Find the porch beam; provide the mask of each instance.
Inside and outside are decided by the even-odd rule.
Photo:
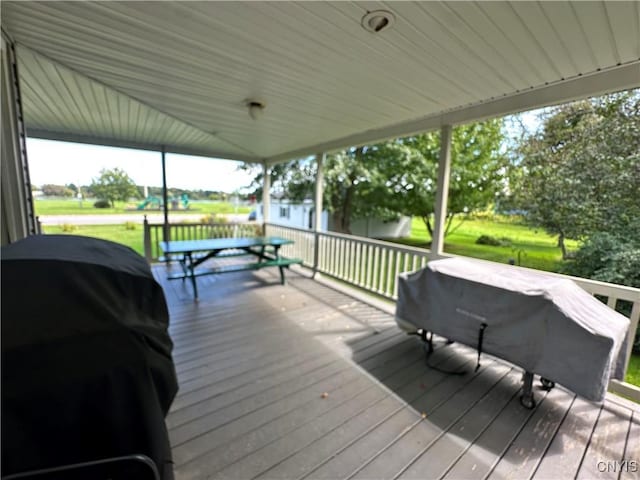
[[[568,102],[587,97],[640,87],[640,60],[632,63],[602,71],[573,78],[515,93],[446,112],[438,112],[418,119],[361,132],[304,148],[282,153],[268,158],[268,163],[273,164],[308,156],[319,151],[328,153],[346,148],[380,142],[386,140],[435,130],[445,125],[457,125],[511,114]]]
[[[448,196],[451,165],[451,155],[452,125],[446,125],[441,128],[440,139],[440,150],[436,196],[434,226],[430,251],[430,259],[438,259],[443,253],[444,239],[444,235],[446,224]]]
[[[271,174],[269,166],[265,163],[263,163],[263,196],[262,200],[263,206],[263,223],[266,225],[270,220],[270,197],[271,181],[270,174]]]
[[[29,138],[34,138],[58,141],[124,148],[161,152],[163,147],[166,153],[178,154],[235,161],[243,161],[249,163],[264,163],[261,157],[232,153],[221,150],[193,148],[186,146],[174,145],[166,144],[163,146],[153,143],[136,142],[128,140],[63,132],[57,132],[45,129],[29,128]]]

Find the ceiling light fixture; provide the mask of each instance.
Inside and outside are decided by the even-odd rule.
[[[259,120],[262,117],[265,106],[265,103],[255,100],[247,100],[246,103],[249,112],[249,116],[255,121]]]
[[[364,29],[372,33],[379,33],[391,27],[395,22],[395,16],[390,11],[384,10],[377,10],[369,12],[362,17],[361,24]]]

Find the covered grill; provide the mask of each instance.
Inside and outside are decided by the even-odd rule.
[[[629,320],[600,302],[568,279],[509,266],[460,258],[453,258],[429,262],[425,269],[399,276],[396,320],[400,327],[409,331],[421,329],[470,346],[481,346],[483,351],[504,359],[544,378],[562,385],[589,400],[603,401],[610,378],[622,378]]]
[[[167,331],[169,318],[163,291],[155,281],[145,260],[129,248],[107,241],[75,236],[42,235],[29,237],[2,249],[2,475],[24,471],[132,454],[145,454],[154,461],[163,478],[172,478],[170,447],[164,419],[178,389],[171,353],[172,343]]]

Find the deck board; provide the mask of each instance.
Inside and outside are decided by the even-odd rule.
[[[578,479],[596,478],[607,479],[617,479],[620,473],[619,466],[615,464],[622,461],[628,437],[628,433],[631,422],[631,413],[625,408],[616,404],[605,403],[600,412],[593,434],[590,439],[589,446],[577,476]],[[601,461],[605,463],[606,468],[599,468]],[[609,468],[613,464],[615,468]]]
[[[633,414],[626,446],[623,458],[627,462],[628,468],[622,469],[620,480],[639,480],[640,478],[640,456],[640,416],[636,410]]]
[[[570,407],[575,397],[558,387],[553,389],[539,408],[535,411],[518,436],[505,452],[491,473],[491,478],[501,479],[528,478],[534,473],[546,450],[556,433]]]
[[[638,479],[637,471],[598,472],[598,461],[640,461],[640,406],[610,394],[603,406],[583,400],[559,386],[547,393],[536,388],[537,408],[528,411],[519,404],[521,371],[513,366],[485,354],[480,370],[475,372],[476,351],[461,345],[439,342],[428,363],[445,371],[465,371],[465,375],[452,375],[427,367],[420,339],[401,333],[390,314],[295,272],[287,272],[288,285],[280,285],[277,269],[198,278],[200,300],[194,303],[189,282],[167,281],[164,264],[154,267],[154,275],[163,286],[171,314],[171,333],[180,388],[167,419],[177,480],[214,478],[261,479],[442,478],[611,478]]]
[[[576,398],[566,418],[557,432],[544,457],[540,463],[533,478],[542,480],[554,477],[565,478],[574,478],[580,467],[584,454],[600,412],[600,408],[595,408],[593,403],[580,398]]]

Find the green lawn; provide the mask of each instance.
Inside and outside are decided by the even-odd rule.
[[[517,262],[520,253],[520,265],[526,267],[549,271],[558,271],[561,261],[561,253],[557,245],[557,238],[551,236],[540,230],[534,230],[522,225],[505,221],[495,221],[476,219],[468,219],[456,230],[445,239],[445,252],[504,263],[508,262],[512,258]],[[401,239],[399,243],[428,248],[430,242],[430,238],[425,225],[420,219],[414,218],[412,224],[411,238]],[[481,245],[474,243],[482,235],[487,235],[497,238],[507,237],[511,241],[511,246],[499,246]],[[569,240],[566,245],[570,249],[577,249],[577,243]]]
[[[626,382],[640,387],[640,354],[632,354],[630,360],[627,373],[625,377]]]
[[[63,231],[63,226],[43,226],[44,233],[49,234],[68,234],[99,238],[112,241],[123,244],[131,248],[141,255],[144,255],[143,244],[143,228],[141,224],[136,224],[133,230],[126,228],[123,223],[118,225],[87,225],[73,226],[73,231]]]
[[[138,215],[144,212],[161,212],[161,210],[136,210],[136,206],[142,201],[124,202],[116,202],[115,208],[110,208],[102,209],[93,207],[94,200],[85,200],[81,203],[76,199],[35,199],[34,207],[37,216],[48,215],[94,215],[127,214]],[[187,210],[180,209],[171,211],[183,213],[206,214],[247,214],[254,208],[246,205],[238,205],[237,210],[234,204],[229,202],[197,201],[191,201]]]

